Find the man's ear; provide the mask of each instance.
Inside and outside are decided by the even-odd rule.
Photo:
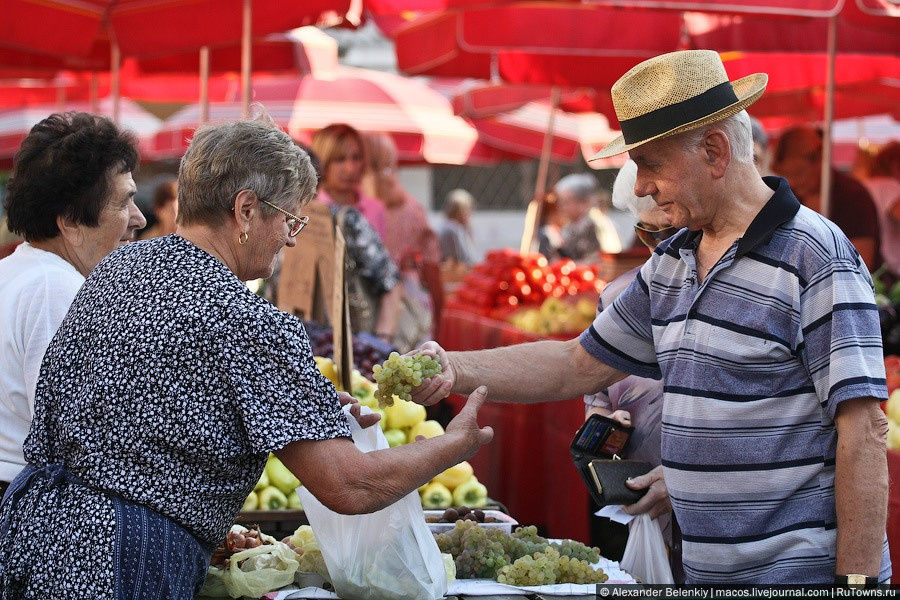
[[[704,137],[701,150],[714,178],[719,178],[723,177],[726,170],[732,159],[731,145],[725,133],[720,129],[714,128],[707,131]]]
[[[243,189],[235,196],[233,206],[232,213],[236,223],[241,230],[246,230],[256,210],[257,200],[255,193],[247,189]]]
[[[77,247],[81,245],[83,241],[83,226],[62,215],[56,216],[56,224],[61,236],[70,246]]]

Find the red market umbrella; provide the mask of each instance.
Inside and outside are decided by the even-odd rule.
[[[115,41],[124,56],[155,56],[196,49],[205,45],[212,46],[236,43],[241,39],[243,0],[6,0],[3,5],[3,18],[0,23],[0,46],[54,56],[89,56],[96,47]],[[344,15],[350,10],[350,0],[305,0],[301,2],[282,2],[278,0],[251,0],[253,16],[251,36],[256,37],[318,22],[330,15]]]
[[[296,78],[275,77],[258,79],[254,83],[254,101],[262,104],[279,125],[299,141],[309,143],[314,132],[332,123],[341,122],[347,123],[364,132],[384,132],[390,134],[397,145],[400,159],[405,162],[422,162],[452,164],[495,160],[503,154],[478,143],[478,132],[463,119],[455,115],[449,101],[420,82],[388,73],[339,66],[329,74]],[[180,156],[199,121],[199,106],[189,106],[167,120],[155,138],[153,155],[159,158]],[[210,107],[210,121],[234,120],[240,117],[240,107],[234,103],[212,103]]]
[[[8,164],[18,149],[22,141],[34,125],[54,112],[69,111],[93,112],[89,104],[84,102],[73,102],[63,106],[55,105],[33,106],[0,110],[0,164]],[[121,99],[121,113],[120,126],[133,132],[138,138],[142,152],[146,151],[148,143],[163,123],[156,117],[140,108],[137,104],[127,99]],[[97,114],[111,116],[113,101],[108,98],[101,101]]]

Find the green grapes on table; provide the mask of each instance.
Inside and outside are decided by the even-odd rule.
[[[560,556],[557,562],[556,569],[556,582],[561,583],[590,584],[595,583],[602,583],[608,580],[608,576],[600,569],[595,569],[586,561],[566,556]]]
[[[434,535],[441,552],[452,554],[457,570],[457,575],[460,579],[489,578],[514,586],[526,586],[547,585],[555,583],[601,583],[607,580],[606,574],[600,569],[594,569],[591,565],[599,560],[599,551],[573,540],[550,543],[538,534],[535,526],[519,527],[512,535],[498,528],[484,528],[470,520],[458,520],[452,530]]]
[[[600,555],[599,549],[587,546],[575,540],[563,540],[560,542],[551,544],[559,552],[561,556],[572,558],[587,562],[589,564],[593,564],[599,561]]]
[[[374,379],[378,386],[375,394],[380,409],[394,404],[393,395],[408,401],[412,400],[410,392],[421,384],[424,380],[441,373],[442,369],[440,361],[437,357],[425,354],[417,354],[409,356],[402,356],[396,352],[392,352],[384,363],[373,367]]]
[[[497,582],[515,586],[530,586],[549,585],[557,583],[556,574],[556,567],[559,557],[559,553],[548,547],[545,551],[523,556],[511,564],[501,568],[497,576]]]

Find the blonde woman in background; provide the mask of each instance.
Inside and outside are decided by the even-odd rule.
[[[386,232],[385,209],[381,202],[363,193],[360,188],[365,165],[365,151],[361,134],[349,125],[335,123],[316,132],[312,139],[311,149],[319,161],[321,171],[316,200],[330,206],[345,239],[348,258],[348,274],[359,293],[350,292],[351,320],[354,332],[367,331],[392,344],[396,328],[402,293],[398,268],[382,244]]]

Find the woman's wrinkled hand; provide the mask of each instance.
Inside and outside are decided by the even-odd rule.
[[[649,488],[646,494],[637,503],[621,506],[626,513],[633,515],[648,513],[650,517],[654,519],[672,510],[664,478],[662,466],[660,465],[644,475],[627,480],[626,485],[633,490]]]
[[[632,425],[630,412],[626,410],[619,409],[609,414],[609,418],[613,419],[622,425],[626,427],[631,427]]]
[[[471,453],[473,454],[482,446],[490,442],[493,437],[493,429],[489,426],[479,427],[477,421],[478,411],[487,399],[487,390],[486,386],[479,386],[468,398],[466,403],[455,417],[451,420],[446,429],[446,434],[460,434],[472,444]]]
[[[360,427],[365,428],[372,426],[380,421],[381,415],[377,413],[361,414],[361,406],[355,397],[346,392],[338,392],[338,397],[339,401],[342,406],[350,405],[350,413],[356,420]]]
[[[440,345],[432,341],[424,343],[418,348],[405,355],[425,354],[435,356],[441,361],[442,373],[423,381],[421,385],[411,391],[412,400],[417,403],[426,406],[432,405],[447,397],[450,393],[455,383],[455,374],[446,352]]]

